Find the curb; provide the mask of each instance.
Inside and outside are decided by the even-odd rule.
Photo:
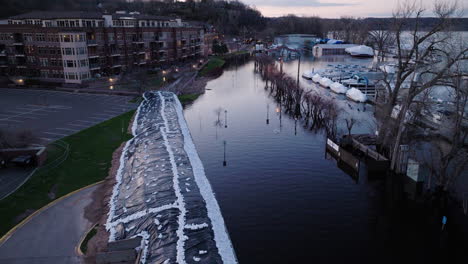
[[[18,224],[11,229],[4,235],[0,238],[0,247],[13,235],[16,230],[20,228],[27,223],[33,218],[54,205],[68,197],[69,197],[85,189],[95,186],[104,182],[105,181],[100,181],[81,188],[65,195],[57,199],[37,210],[33,213],[24,219]]]
[[[80,240],[78,244],[75,249],[77,255],[81,256],[85,256],[85,253],[81,251],[81,246],[87,236],[98,224],[99,223],[95,223],[86,231]]]

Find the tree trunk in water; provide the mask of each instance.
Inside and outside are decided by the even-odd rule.
[[[399,152],[398,152],[402,136],[403,131],[405,126],[404,123],[406,115],[407,110],[408,108],[406,104],[402,107],[399,117],[397,121],[398,131],[397,129],[397,134],[391,154],[391,164],[390,168],[391,170],[395,170],[396,162],[399,156]]]

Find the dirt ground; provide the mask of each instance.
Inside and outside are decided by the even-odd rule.
[[[85,217],[91,222],[99,224],[97,233],[93,238],[89,240],[87,253],[85,259],[85,263],[90,264],[95,264],[95,257],[98,252],[104,252],[107,248],[107,243],[109,239],[109,233],[106,231],[105,226],[109,209],[108,205],[112,194],[113,186],[115,185],[116,181],[115,177],[119,168],[121,155],[126,142],[123,142],[121,145],[113,154],[111,166],[109,173],[104,182],[93,194],[93,202],[85,208]],[[127,130],[131,135],[131,129],[135,115],[131,119]]]

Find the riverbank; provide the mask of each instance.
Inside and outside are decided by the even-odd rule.
[[[134,138],[126,143],[120,158],[120,164],[115,177],[115,183],[109,203],[110,207],[106,225],[110,241],[120,240],[137,236],[142,237],[142,263],[175,260],[180,263],[185,263],[185,259],[210,263],[237,263],[217,202],[209,183],[205,177],[203,167],[193,144],[183,115],[182,108],[174,94],[163,92],[146,93],[131,126]]]

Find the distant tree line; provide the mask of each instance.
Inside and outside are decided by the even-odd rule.
[[[186,20],[198,21],[210,24],[216,27],[221,34],[236,35],[254,38],[265,38],[272,39],[275,35],[296,33],[301,34],[314,34],[320,37],[326,37],[330,31],[333,37],[356,43],[363,43],[368,32],[374,30],[386,30],[393,24],[392,18],[362,18],[344,17],[337,19],[327,19],[316,17],[302,17],[290,15],[274,18],[267,18],[254,8],[236,0],[189,0],[182,2],[171,0],[135,0],[131,2],[123,0],[22,0],[2,0],[2,7],[0,11],[0,18],[11,16],[35,10],[68,10],[97,11],[114,12],[118,10],[141,11],[139,12],[155,15],[180,17]],[[408,29],[413,27],[416,22],[421,23],[422,28],[431,28],[438,23],[438,18],[424,18],[416,19],[408,18],[406,24]],[[452,30],[463,31],[468,31],[468,18],[452,18]]]

